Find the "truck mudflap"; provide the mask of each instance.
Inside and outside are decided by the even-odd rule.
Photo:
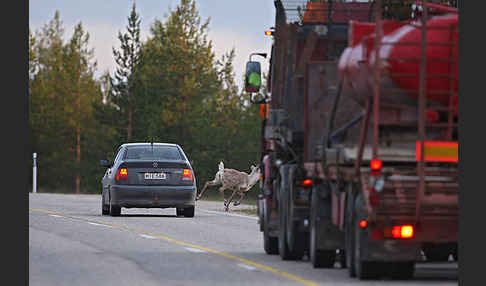
[[[316,236],[317,234],[316,240],[318,249],[344,249],[344,232],[342,231],[335,225],[331,221],[322,219],[317,221],[318,225],[317,230]]]
[[[368,243],[362,245],[361,254],[362,260],[367,261],[392,262],[405,261],[421,261],[421,243],[415,241],[395,240],[368,240]]]

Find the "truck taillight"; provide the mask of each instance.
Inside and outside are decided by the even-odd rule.
[[[366,228],[368,224],[366,220],[362,220],[359,222],[359,226],[362,228]]]
[[[381,171],[382,167],[382,161],[379,159],[372,159],[370,163],[371,171],[373,172],[377,172]]]
[[[305,179],[307,180],[302,181],[302,185],[303,187],[307,187],[312,186],[313,182],[313,181],[309,179]]]
[[[392,237],[395,238],[408,239],[413,237],[414,235],[414,227],[411,225],[403,225],[399,226],[394,226],[392,229]]]
[[[115,177],[116,181],[123,180],[127,180],[128,178],[128,173],[126,168],[119,168],[117,171],[116,175]]]
[[[191,170],[189,169],[183,169],[182,180],[187,181],[193,181],[193,175]]]

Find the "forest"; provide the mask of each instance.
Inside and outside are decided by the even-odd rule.
[[[140,36],[140,24],[143,18],[133,4],[125,29],[116,34],[120,45],[112,49],[116,69],[112,72],[106,71],[96,78],[97,65],[94,55],[94,50],[89,48],[90,35],[80,22],[75,27],[70,39],[66,39],[61,14],[57,11],[52,19],[36,32],[29,29],[29,146],[31,153],[37,152],[37,184],[39,192],[81,193],[101,193],[101,177],[106,170],[99,165],[99,160],[106,159],[112,161],[119,145],[131,142],[163,142],[180,144],[192,162],[199,188],[208,180],[213,179],[219,162],[223,160],[226,167],[248,172],[251,164],[259,164],[261,121],[258,105],[251,104],[247,93],[237,85],[233,68],[234,50],[227,51],[222,57],[216,58],[212,41],[208,39],[209,19],[201,19],[194,0],[183,0],[163,18],[151,23],[149,36],[142,40]],[[28,164],[32,166],[32,158]]]

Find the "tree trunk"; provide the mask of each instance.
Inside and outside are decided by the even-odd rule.
[[[81,182],[80,173],[80,169],[79,171],[81,155],[80,136],[80,129],[79,124],[76,129],[76,135],[77,139],[76,146],[76,163],[78,167],[78,169],[76,173],[75,183],[76,189],[76,194],[79,194],[80,192],[80,180]]]
[[[76,137],[76,164],[77,168],[75,180],[75,190],[76,194],[80,194],[80,180],[81,182],[80,173],[80,167],[81,151],[80,132],[81,126],[80,128],[81,122],[81,93],[80,89],[81,89],[80,83],[81,77],[81,72],[79,68],[78,72],[77,77],[77,86],[78,88],[77,93],[76,106],[77,110],[76,111],[77,115],[76,130],[75,129]]]

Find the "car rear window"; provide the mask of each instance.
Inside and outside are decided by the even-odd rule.
[[[173,146],[153,146],[147,145],[149,146],[136,146],[128,147],[126,152],[125,159],[130,159],[151,160],[181,160],[183,159],[177,147]]]

